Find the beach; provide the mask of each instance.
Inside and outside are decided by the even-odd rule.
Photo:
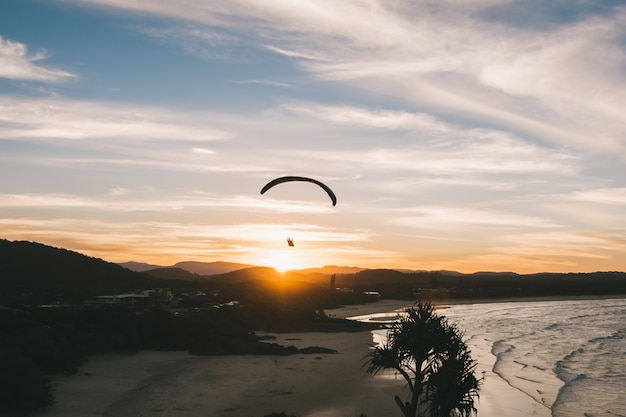
[[[402,379],[390,373],[371,377],[364,373],[364,357],[373,345],[372,333],[366,331],[351,333],[301,333],[273,334],[276,343],[301,347],[320,346],[337,350],[336,354],[299,354],[288,356],[193,356],[183,352],[142,352],[132,355],[103,355],[94,357],[81,368],[76,375],[55,377],[56,405],[37,413],[35,417],[104,417],[173,416],[261,417],[273,412],[283,412],[303,417],[318,417],[399,416],[400,412],[393,398],[395,394],[405,398],[408,392]],[[491,371],[496,358],[490,353],[491,344],[473,338],[471,344],[473,357],[479,362],[478,376],[486,375],[478,404],[478,416],[485,417],[550,416],[550,409],[529,402],[527,397]],[[336,318],[388,312],[411,304],[403,301],[385,300],[380,302],[326,311]]]

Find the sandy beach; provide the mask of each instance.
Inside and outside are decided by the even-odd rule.
[[[137,417],[144,416],[183,417],[260,417],[273,412],[283,412],[303,417],[357,417],[362,414],[372,417],[401,415],[392,396],[406,394],[405,383],[392,373],[369,378],[363,370],[364,357],[372,346],[371,332],[352,333],[300,333],[276,334],[276,343],[300,347],[321,346],[337,350],[336,354],[276,356],[191,356],[184,352],[143,352],[133,355],[106,355],[95,357],[83,366],[75,376],[58,376],[55,381],[57,403],[45,411],[36,413],[35,417]],[[471,340],[473,356],[479,363],[479,375],[485,370],[485,382],[481,389],[478,416],[485,417],[550,416],[550,410],[533,404],[522,394],[490,371],[495,359],[489,352],[490,346],[486,341]],[[349,317],[390,311],[407,305],[404,301],[387,301],[326,311],[334,317]]]

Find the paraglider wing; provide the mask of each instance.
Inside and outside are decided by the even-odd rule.
[[[295,181],[299,181],[310,182],[315,184],[321,187],[329,196],[332,202],[332,205],[335,206],[337,202],[337,199],[334,193],[328,186],[321,182],[311,178],[306,177],[292,176],[283,176],[275,179],[266,184],[261,190],[261,194],[263,194],[270,189],[276,185],[286,182]]]

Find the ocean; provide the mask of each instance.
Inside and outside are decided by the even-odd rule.
[[[512,302],[452,305],[439,311],[462,331],[470,348],[489,349],[495,360],[490,377],[500,378],[512,387],[518,390],[531,401],[550,410],[552,417],[626,417],[626,298],[611,299]],[[396,313],[392,313],[369,316],[370,320],[384,320],[392,318]],[[374,336],[374,342],[380,342],[385,338],[385,332],[377,332]]]

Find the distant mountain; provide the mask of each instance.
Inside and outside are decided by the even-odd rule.
[[[139,272],[144,272],[164,268],[178,268],[190,272],[190,273],[205,276],[216,275],[230,272],[246,268],[252,267],[255,265],[219,261],[211,262],[203,262],[191,261],[179,262],[174,265],[166,266],[130,261],[128,262],[119,263],[122,267]]]
[[[254,267],[254,265],[219,261],[213,262],[200,262],[189,261],[185,262],[177,262],[174,266],[188,271],[195,274],[202,275],[211,275],[222,274],[246,268]]]
[[[119,263],[117,264],[125,268],[138,272],[142,272],[159,268],[163,268],[164,266],[145,263],[131,261],[127,262]]]
[[[345,266],[327,265],[321,268],[315,268],[299,269],[294,272],[305,274],[314,274],[312,273],[321,274],[325,274],[329,275],[336,274],[352,274],[357,273],[365,269],[360,267],[352,266],[351,267]]]

